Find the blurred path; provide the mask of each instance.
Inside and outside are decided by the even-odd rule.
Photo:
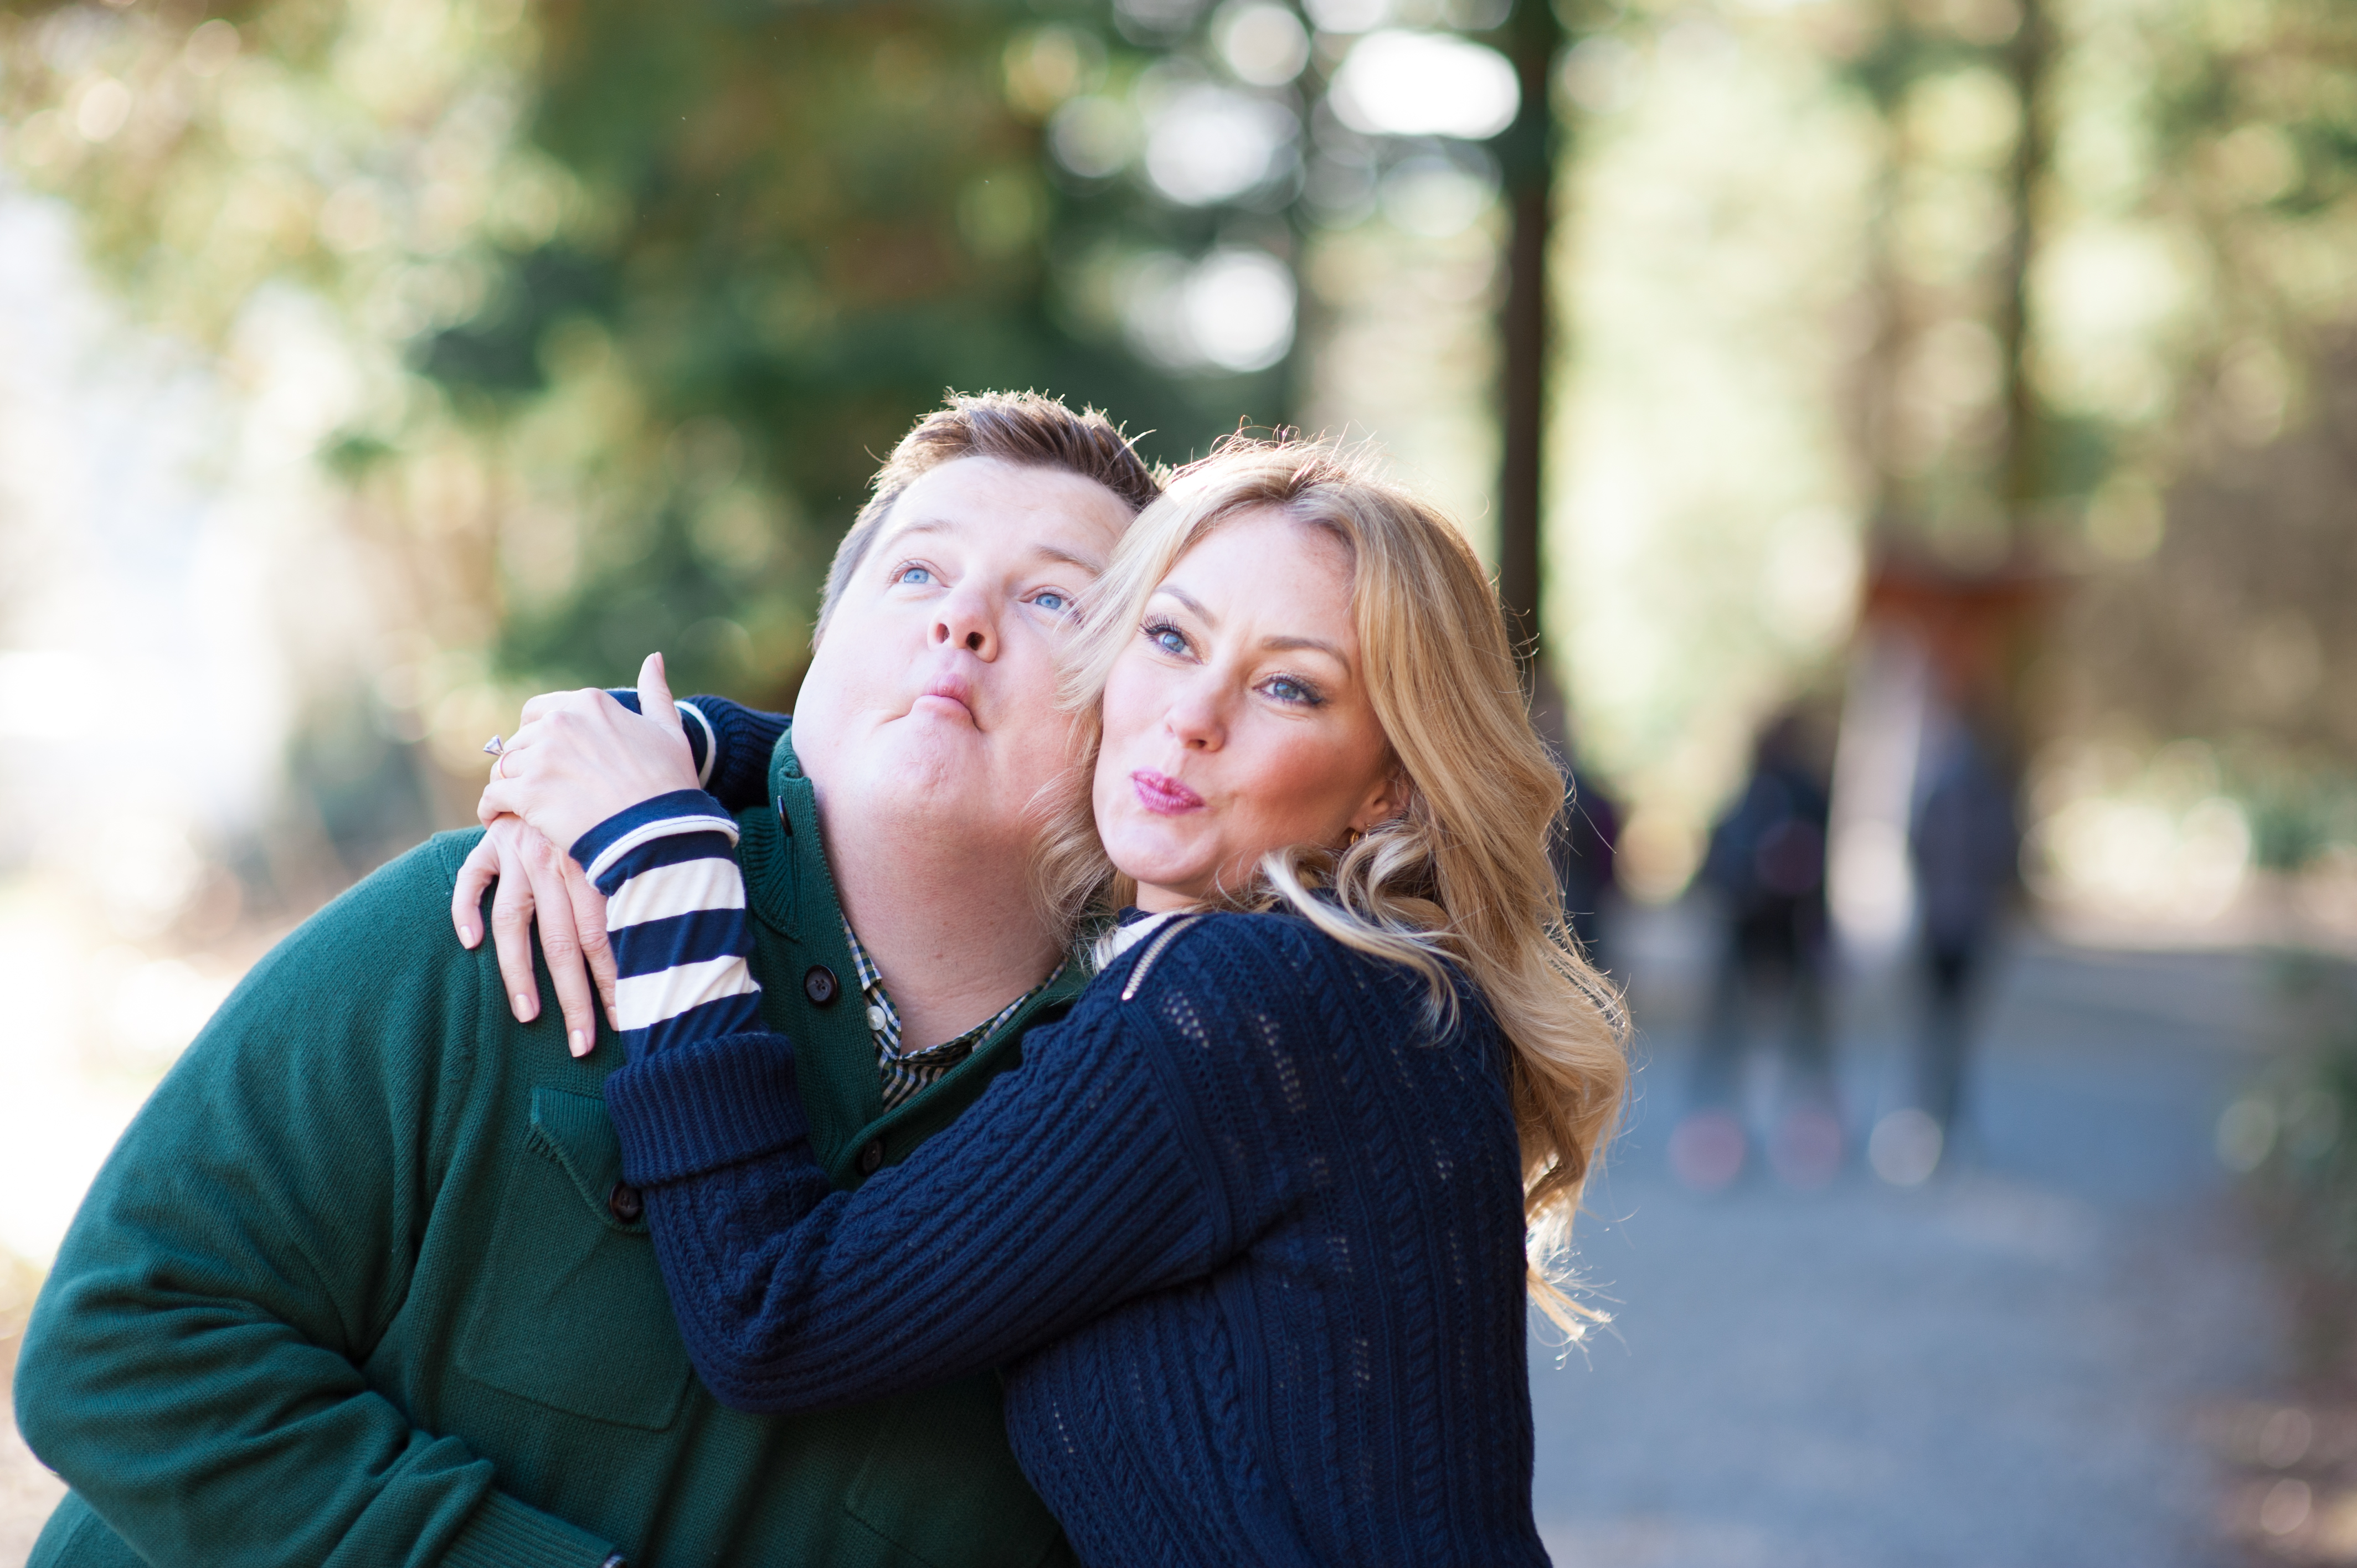
[[[1684,1101],[1684,998],[1698,986],[1694,940],[1653,930],[1637,953],[1640,1019],[1652,1019],[1637,1114],[1601,1192],[1582,1249],[1587,1274],[1617,1304],[1615,1327],[1562,1363],[1534,1354],[1540,1520],[1559,1568],[2172,1568],[2220,1563],[2215,1482],[2194,1426],[2202,1405],[2266,1384],[2276,1336],[2266,1282],[2238,1228],[2211,1144],[2217,1113],[2263,1051],[2264,985],[2257,961],[2231,954],[2095,954],[2025,940],[2009,956],[1982,1027],[1975,1136],[1955,1164],[1916,1190],[1883,1187],[1857,1161],[1825,1192],[1794,1195],[1758,1174],[1715,1199],[1691,1197],[1669,1178],[1662,1145]],[[1884,1001],[1881,1019],[1847,1031],[1843,1085],[1851,1123],[1862,1128],[1895,1083],[1905,1017]]]

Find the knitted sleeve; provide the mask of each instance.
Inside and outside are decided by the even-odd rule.
[[[1050,1027],[1027,1036],[1024,1066],[1003,1074],[959,1121],[851,1192],[834,1190],[813,1156],[791,1095],[791,1055],[780,1036],[747,1034],[651,1054],[608,1079],[607,1101],[622,1141],[625,1177],[643,1189],[661,1266],[690,1355],[709,1389],[731,1407],[765,1412],[828,1409],[941,1382],[1017,1358],[1132,1296],[1208,1272],[1222,1256],[1227,1238],[1144,1048],[1108,1020],[1096,1028]],[[735,1159],[737,1150],[767,1142],[771,1150]]]
[[[834,1189],[813,1155],[793,1091],[791,1048],[781,1036],[756,1032],[677,1044],[631,1063],[607,1080],[607,1101],[622,1144],[625,1178],[642,1189],[667,1288],[696,1369],[721,1402],[751,1412],[821,1409],[893,1394],[1006,1363],[1133,1297],[1209,1273],[1247,1244],[1287,1198],[1279,1181],[1240,1187],[1231,1162],[1213,1152],[1248,1112],[1255,1047],[1232,1032],[1250,1026],[1252,988],[1285,968],[1205,961],[1211,934],[1178,942],[1147,990],[1118,1002],[1101,989],[1122,984],[1127,965],[1103,977],[1070,1022],[1027,1036],[1024,1065],[1001,1076],[957,1122],[849,1193]],[[1209,1057],[1189,1066],[1169,1057],[1208,1043]]]
[[[772,750],[791,722],[787,715],[751,709],[725,698],[701,694],[677,702],[698,773],[698,783],[732,812],[766,804],[768,768]],[[611,689],[608,693],[632,713],[642,712],[636,689]]]

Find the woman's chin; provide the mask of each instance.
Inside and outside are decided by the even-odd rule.
[[[1114,867],[1142,887],[1189,887],[1201,878],[1195,856],[1177,853],[1162,835],[1131,831],[1104,835],[1104,848]]]

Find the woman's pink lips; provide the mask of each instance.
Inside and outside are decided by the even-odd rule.
[[[1132,773],[1133,785],[1140,803],[1149,811],[1158,814],[1172,815],[1200,808],[1204,803],[1198,794],[1178,780],[1153,770],[1138,770]]]

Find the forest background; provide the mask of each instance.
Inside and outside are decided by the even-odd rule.
[[[1838,711],[1880,585],[2001,586],[2014,606],[1981,704],[2023,780],[2029,886],[2049,908],[2117,925],[2347,940],[2357,921],[2357,12],[2333,0],[953,0],[943,4],[428,0],[18,4],[0,13],[0,972],[15,1001],[0,1166],[21,1171],[0,1245],[41,1260],[121,1121],[259,948],[356,875],[470,810],[483,742],[535,690],[626,681],[647,649],[666,649],[680,687],[791,704],[822,572],[877,457],[947,388],[1036,387],[1112,410],[1156,459],[1184,461],[1243,421],[1373,438],[1498,561],[1581,759],[1627,806],[1623,883],[1637,899],[1677,897],[1761,720],[1790,702]]]

